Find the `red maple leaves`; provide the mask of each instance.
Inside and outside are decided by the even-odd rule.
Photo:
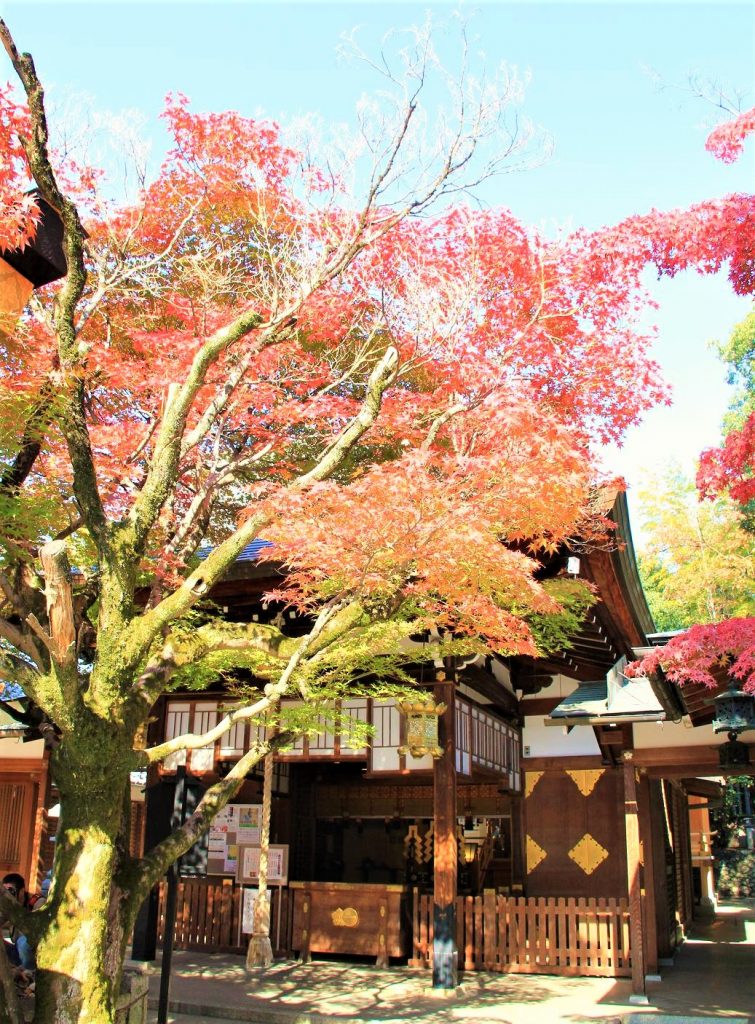
[[[746,692],[755,693],[755,618],[735,618],[714,624],[693,626],[684,633],[672,638],[666,646],[654,649],[651,653],[628,669],[630,675],[648,674],[661,668],[671,681],[680,684],[696,682],[712,688],[720,685],[722,670],[740,683]]]
[[[721,447],[706,449],[701,456],[697,476],[697,485],[702,498],[712,498],[726,491],[739,504],[744,505],[755,498],[755,413],[751,413],[741,428],[731,430],[727,435]]]
[[[291,598],[305,605],[321,597],[324,578],[374,601],[392,587],[424,615],[465,634],[480,633],[503,649],[534,653],[525,615],[555,607],[534,578],[537,550],[550,550],[591,526],[589,494],[597,473],[597,443],[619,439],[647,408],[667,397],[640,316],[648,301],[640,276],[649,264],[670,275],[689,265],[708,273],[728,262],[735,289],[751,287],[753,198],[737,194],[684,210],[633,217],[615,227],[549,240],[522,225],[508,211],[453,208],[431,217],[395,219],[390,209],[372,207],[361,222],[346,200],[343,183],[284,142],[277,125],[230,114],[195,114],[182,96],[168,101],[165,117],[175,141],[154,181],[129,207],[94,201],[100,178],[92,169],[68,168],[88,212],[88,278],[78,325],[89,430],[103,503],[114,520],[127,514],[146,477],[157,422],[209,337],[247,310],[255,310],[261,326],[226,346],[206,369],[189,414],[173,499],[150,538],[149,563],[179,575],[183,565],[171,541],[197,507],[209,510],[195,539],[224,537],[234,524],[260,511],[270,518],[269,536],[291,567]],[[292,493],[288,485],[322,455],[361,410],[369,374],[390,344],[399,352],[396,378],[383,397],[379,415],[332,482]],[[25,319],[11,348],[3,398],[7,418],[23,416],[53,364],[53,342],[45,324]],[[0,185],[12,197],[3,230],[24,232],[23,156],[15,140],[26,115],[2,92],[0,115],[6,170]],[[53,417],[32,477],[27,482],[28,497],[57,495],[60,515],[71,506],[71,468]]]
[[[737,160],[742,153],[746,137],[755,131],[755,108],[742,112],[732,119],[716,127],[710,134],[706,142],[706,149],[719,159],[726,163],[731,163]]]

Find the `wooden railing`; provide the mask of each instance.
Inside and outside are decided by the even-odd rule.
[[[249,937],[241,934],[241,888],[228,878],[184,878],[178,882],[176,922],[174,932],[174,949],[209,952],[245,953]],[[290,926],[289,893],[287,889],[271,888],[271,922],[270,935],[274,953],[285,955],[290,949]],[[164,936],[164,920],[167,883],[162,881],[160,888],[158,928],[158,942],[162,944]]]
[[[628,900],[621,899],[529,898],[506,897],[490,890],[481,896],[458,897],[456,905],[456,935],[459,954],[459,968],[463,970],[488,970],[506,973],[531,973],[579,976],[627,976],[631,974]],[[433,926],[432,921],[432,897],[415,892],[412,918],[413,950],[410,966],[427,968],[432,965]]]
[[[504,896],[488,889],[482,896],[458,896],[455,911],[460,970],[487,970],[505,973],[522,973],[618,977],[631,975],[628,901],[624,899],[529,898]],[[240,933],[241,889],[230,879],[186,879],[179,880],[174,947],[193,951],[244,953],[249,939]],[[412,949],[409,966],[431,968],[433,940],[432,895],[421,895],[415,890],[412,896]],[[276,955],[289,955],[291,948],[291,907],[288,889],[272,889],[271,939]],[[163,941],[166,883],[161,883],[158,941]]]

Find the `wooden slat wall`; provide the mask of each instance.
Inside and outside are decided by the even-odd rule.
[[[457,901],[457,941],[460,969],[521,973],[617,977],[631,975],[628,900],[607,898],[511,898],[488,891],[482,896],[459,897]],[[413,911],[413,953],[409,966],[428,968],[432,966],[432,897],[415,893]]]
[[[0,877],[10,872],[20,873],[28,880],[31,875],[32,848],[34,836],[34,814],[38,788],[36,784],[13,775],[6,775],[0,782]]]

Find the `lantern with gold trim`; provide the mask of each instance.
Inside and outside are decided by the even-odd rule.
[[[441,758],[443,752],[438,742],[438,719],[446,710],[447,706],[442,703],[437,704],[429,697],[421,700],[399,702],[399,708],[406,718],[406,743],[398,748],[398,752],[404,755],[409,754],[418,759],[428,754],[435,759]]]

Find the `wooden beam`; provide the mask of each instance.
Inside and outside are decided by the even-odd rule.
[[[439,718],[439,746],[443,752],[441,757],[434,761],[434,888],[433,919],[434,923],[432,988],[447,990],[456,988],[458,983],[458,955],[456,945],[455,907],[457,891],[457,846],[456,829],[457,807],[455,752],[455,682],[446,680],[444,672],[439,671],[434,689],[435,702],[446,704],[446,710]]]
[[[718,766],[718,747],[714,745],[693,745],[681,747],[667,747],[636,749],[634,753],[636,767],[656,768],[655,767],[694,765],[703,764],[710,766]]]
[[[560,769],[564,767],[564,758],[555,756],[525,757],[522,761],[522,772],[535,771],[547,769]],[[568,758],[568,767],[576,769],[594,769],[606,767],[600,755],[579,755]]]
[[[633,752],[627,750],[624,754],[624,791],[628,890],[630,914],[630,931],[632,978],[632,994],[629,1001],[634,1004],[647,1005],[648,1001],[645,989],[645,956],[643,926],[643,906],[641,882],[641,859],[637,791]]]
[[[564,698],[560,696],[551,696],[553,697],[531,698],[526,698],[520,701],[519,707],[521,714],[527,717],[535,716],[542,717],[548,715],[561,703]]]

